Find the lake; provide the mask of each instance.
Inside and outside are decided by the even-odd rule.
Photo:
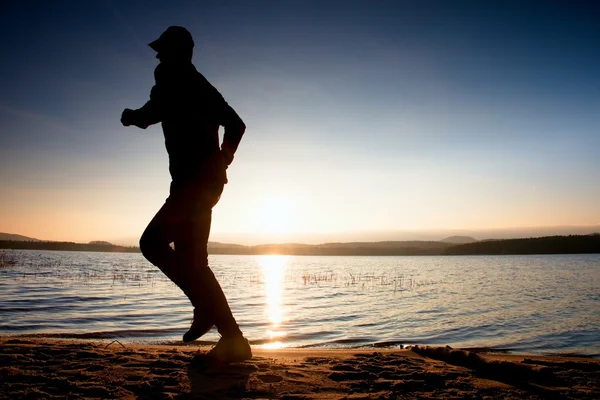
[[[387,256],[378,257],[210,255],[210,264],[226,294],[233,312],[246,337],[255,345],[270,348],[293,347],[341,347],[394,346],[416,344],[462,347],[483,347],[529,354],[570,353],[600,356],[600,254],[581,255],[499,256]],[[0,268],[0,334],[42,334],[54,336],[150,343],[180,341],[191,320],[192,308],[183,293],[139,254],[38,251],[4,251],[16,264]],[[214,329],[201,340],[216,342],[219,336]]]

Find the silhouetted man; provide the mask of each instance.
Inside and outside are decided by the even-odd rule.
[[[190,33],[183,27],[171,26],[155,41],[148,45],[156,51],[160,63],[155,70],[155,84],[150,93],[150,100],[138,110],[124,109],[121,120],[124,126],[134,125],[143,129],[161,121],[169,158],[169,168],[172,179],[169,197],[145,230],[140,240],[140,249],[145,257],[164,272],[189,298],[194,308],[194,317],[190,330],[183,335],[184,342],[193,341],[209,331],[215,325],[222,337],[209,354],[220,361],[236,361],[252,358],[251,349],[238,326],[220,286],[208,265],[207,245],[210,231],[212,209],[218,201],[227,181],[226,172],[245,130],[245,124],[219,93],[192,64],[194,42]],[[218,132],[220,126],[224,126],[224,139],[220,147]]]

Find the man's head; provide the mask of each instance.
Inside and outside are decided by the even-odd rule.
[[[156,56],[161,62],[166,61],[190,61],[193,54],[194,41],[190,33],[186,28],[178,26],[170,26],[158,39],[148,44],[150,47],[157,52]]]

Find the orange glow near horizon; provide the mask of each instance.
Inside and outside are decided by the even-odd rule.
[[[310,243],[395,240],[437,240],[456,234],[472,236],[477,239],[540,236],[563,234],[587,234],[597,231],[600,220],[596,204],[591,201],[575,208],[565,199],[548,195],[543,202],[507,203],[500,197],[478,199],[466,190],[459,191],[445,203],[445,208],[438,208],[438,199],[448,197],[449,189],[445,191],[434,186],[423,192],[404,187],[405,193],[420,193],[412,199],[403,198],[404,204],[398,200],[399,194],[367,196],[360,192],[351,197],[341,185],[334,196],[323,192],[317,196],[292,192],[270,192],[232,184],[214,210],[210,241],[250,245],[287,242]],[[107,183],[102,186],[101,196],[92,188],[69,191],[45,187],[30,189],[9,190],[0,200],[0,232],[22,235],[40,240],[86,242],[100,240],[133,246],[138,245],[140,236],[148,223],[162,205],[167,194],[167,181],[158,182],[145,190],[127,186],[130,176],[112,186]],[[250,181],[250,175],[237,177],[234,182]]]

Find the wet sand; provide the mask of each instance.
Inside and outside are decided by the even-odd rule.
[[[318,350],[308,349],[286,350],[254,350],[253,360],[224,366],[210,365],[202,355],[210,348],[178,345],[135,345],[106,341],[63,340],[16,337],[0,337],[0,399],[30,398],[41,399],[117,398],[122,399],[391,399],[436,398],[463,399],[467,398],[600,399],[600,360],[580,357],[503,355],[480,352],[418,347],[399,350]]]

